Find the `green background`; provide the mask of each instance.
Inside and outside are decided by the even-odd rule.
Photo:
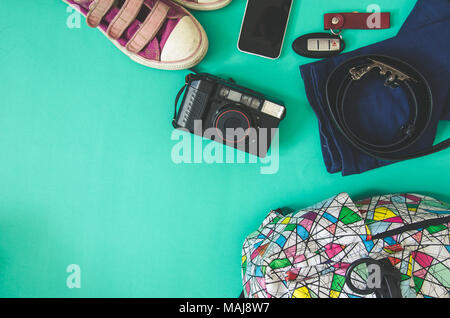
[[[210,49],[199,70],[234,79],[241,84],[284,100],[289,114],[280,126],[280,165],[278,173],[266,176],[260,173],[260,164],[176,164],[170,159],[173,146],[171,120],[174,98],[188,72],[154,70],[132,62],[98,31],[88,28],[83,20],[80,29],[70,29],[65,25],[69,14],[63,1],[34,0],[12,1],[1,0],[0,5],[0,222],[0,297],[236,297],[240,292],[240,270],[241,248],[245,236],[257,228],[270,209],[286,206],[301,208],[346,190],[354,199],[374,194],[405,191],[432,194],[448,202],[450,151],[396,164],[359,175],[345,177],[327,174],[321,155],[317,120],[307,101],[298,67],[313,60],[297,56],[289,46],[299,35],[322,30],[324,12],[365,11],[368,4],[376,3],[392,14],[392,29],[376,31],[345,31],[348,51],[394,36],[416,3],[411,0],[295,0],[281,58],[273,61],[238,52],[236,45],[245,6],[245,0],[235,0],[227,8],[212,12],[193,12],[209,35]],[[71,289],[66,286],[68,264],[78,264],[81,268],[81,289]],[[437,140],[442,140],[450,134],[450,124],[440,123]]]

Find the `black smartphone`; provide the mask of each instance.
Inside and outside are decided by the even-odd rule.
[[[248,0],[241,28],[238,44],[238,48],[240,51],[272,59],[276,59],[280,56],[283,44],[288,22],[293,0]]]

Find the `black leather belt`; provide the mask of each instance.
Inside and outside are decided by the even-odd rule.
[[[433,114],[433,104],[431,91],[428,83],[422,75],[414,68],[408,64],[392,57],[376,55],[365,55],[349,59],[337,67],[328,78],[326,88],[328,109],[335,125],[350,144],[366,154],[375,158],[390,161],[396,161],[410,159],[419,157],[440,151],[450,146],[450,138],[434,146],[431,146],[424,150],[413,150],[416,143],[428,128]],[[400,87],[407,93],[410,103],[410,114],[408,123],[399,128],[398,137],[386,143],[376,143],[363,138],[357,128],[353,127],[348,119],[352,104],[345,103],[354,82],[364,80],[365,75],[378,70],[379,74],[385,77],[385,85],[387,89]]]

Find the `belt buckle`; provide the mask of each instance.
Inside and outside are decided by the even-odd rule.
[[[415,79],[395,68],[382,62],[369,58],[370,64],[363,66],[353,67],[349,70],[352,80],[356,81],[359,80],[372,70],[372,69],[377,68],[380,70],[380,75],[386,76],[385,86],[398,87],[398,81],[405,81],[409,80],[414,82],[418,82]]]

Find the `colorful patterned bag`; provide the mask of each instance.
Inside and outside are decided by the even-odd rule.
[[[374,197],[354,203],[346,193],[342,193],[337,196],[295,213],[284,213],[280,210],[271,211],[258,230],[247,237],[243,246],[242,261],[242,273],[244,296],[251,298],[320,298],[329,297],[336,298],[357,297],[450,297],[450,244],[449,239],[450,205],[429,197],[415,194],[399,194]],[[372,281],[375,285],[370,285],[371,274],[377,273],[377,268],[371,269],[371,262],[379,264],[378,270],[379,276],[373,276],[383,282]],[[393,286],[398,288],[398,293],[392,292],[385,292]]]

